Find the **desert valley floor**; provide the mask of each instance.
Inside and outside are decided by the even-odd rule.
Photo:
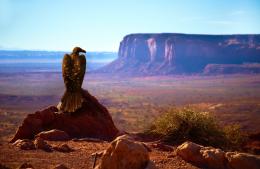
[[[260,132],[260,77],[258,74],[246,75],[220,75],[214,76],[192,75],[138,77],[124,77],[112,75],[96,74],[87,74],[83,86],[86,89],[108,108],[117,127],[128,132],[142,132],[150,125],[152,121],[167,109],[173,107],[192,106],[202,111],[212,112],[223,125],[228,124],[239,124],[245,132]],[[70,141],[66,144],[78,150],[68,154],[56,153],[47,153],[39,150],[31,151],[18,150],[7,143],[14,134],[17,128],[28,113],[32,113],[51,105],[57,105],[64,91],[63,81],[60,73],[17,73],[15,74],[0,74],[0,136],[1,152],[0,160],[10,166],[15,167],[19,166],[25,159],[37,167],[47,168],[63,161],[70,167],[78,168],[91,167],[92,163],[91,154],[97,151],[105,149],[108,143],[100,143],[78,142]],[[151,158],[161,168],[197,168],[166,152],[154,150],[151,154]],[[77,159],[81,158],[81,163],[75,164],[73,159]],[[59,144],[59,142],[54,142],[51,144]],[[52,159],[48,164],[47,161],[51,158]]]
[[[113,118],[116,124],[120,129],[131,132],[138,132],[143,130],[161,113],[170,107],[177,107],[190,105],[195,107],[204,111],[212,112],[223,124],[228,123],[239,123],[244,130],[255,132],[260,130],[260,77],[258,74],[254,75],[233,75],[201,76],[197,75],[191,76],[162,76],[140,77],[124,77],[108,75],[92,74],[87,74],[83,86],[103,104],[107,107]],[[13,133],[24,117],[28,114],[44,108],[51,105],[57,105],[64,91],[63,81],[60,73],[26,73],[20,74],[0,74],[0,100],[1,140],[6,136]]]

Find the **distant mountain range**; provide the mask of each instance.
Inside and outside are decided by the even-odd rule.
[[[98,70],[99,72],[108,73],[117,73],[131,75],[156,75],[179,74],[207,73],[207,74],[220,72],[225,73],[255,73],[260,72],[260,65],[254,63],[260,63],[260,34],[252,35],[200,35],[186,34],[164,33],[161,34],[131,34],[124,37],[120,44],[120,47],[118,53],[118,59]],[[224,71],[218,70],[219,69],[228,69]],[[250,66],[250,62],[254,64],[254,66]],[[228,70],[232,67],[232,71]],[[239,66],[243,66],[240,69]]]
[[[0,50],[0,73],[17,72],[61,72],[61,64],[63,57],[65,53],[69,53],[71,52],[57,51],[39,51],[17,50]],[[86,53],[87,61],[87,70],[90,71],[97,69],[111,62],[117,58],[117,53],[115,52],[88,52]]]

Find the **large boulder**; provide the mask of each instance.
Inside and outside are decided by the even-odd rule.
[[[136,142],[123,136],[120,136],[111,143],[109,147],[105,150],[101,158],[100,162],[96,167],[95,169],[127,169],[131,168],[136,169],[145,169],[150,162],[148,150],[146,148],[142,143]],[[150,168],[152,168],[150,163],[149,167]]]
[[[54,105],[41,111],[38,111],[32,114],[29,114],[24,120],[22,124],[18,129],[14,137],[10,142],[14,142],[18,139],[32,139],[39,133],[43,131],[47,131],[53,129],[61,130],[65,132],[72,138],[81,138],[86,137],[97,138],[110,141],[114,139],[118,132],[118,130],[115,126],[111,117],[108,111],[104,106],[100,104],[96,98],[84,90],[83,93],[85,100],[83,103],[82,107],[75,112],[71,114],[60,112]]]

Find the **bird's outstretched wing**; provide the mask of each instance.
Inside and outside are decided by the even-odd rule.
[[[63,78],[66,89],[66,90],[71,91],[73,91],[73,71],[72,73],[73,69],[73,63],[71,58],[70,55],[66,54],[65,54],[63,58],[62,69]]]

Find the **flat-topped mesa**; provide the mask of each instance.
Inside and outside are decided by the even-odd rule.
[[[118,59],[100,70],[101,72],[116,73],[125,73],[135,75],[157,75],[183,73],[201,73],[207,64],[231,64],[254,63],[260,63],[260,35],[197,35],[164,33],[162,34],[131,34],[124,37],[120,44],[118,55]]]

